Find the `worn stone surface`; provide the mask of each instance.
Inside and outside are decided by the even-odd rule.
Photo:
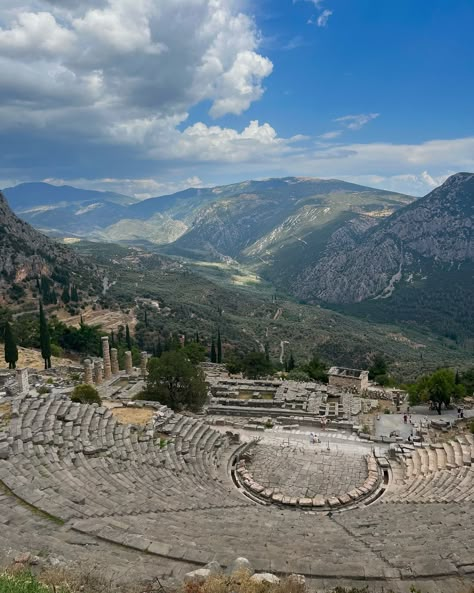
[[[252,451],[252,458],[248,468],[254,480],[265,488],[274,488],[288,496],[293,497],[312,498],[318,495],[329,496],[343,495],[354,488],[363,484],[368,474],[367,463],[364,457],[356,453],[352,454],[346,451],[327,450],[323,443],[311,450],[290,445],[277,448],[265,445],[257,445]]]

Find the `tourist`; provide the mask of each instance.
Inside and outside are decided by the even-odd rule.
[[[408,415],[404,414],[403,418],[404,420],[405,425],[407,422],[407,416]]]

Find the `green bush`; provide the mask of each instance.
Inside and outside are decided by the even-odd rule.
[[[41,395],[47,394],[51,392],[51,388],[45,385],[38,387],[38,393]]]
[[[64,352],[62,348],[59,345],[55,344],[51,344],[51,352],[52,356],[59,358],[61,358],[62,357]]]
[[[78,403],[91,404],[96,403],[100,405],[101,403],[101,399],[96,389],[91,385],[86,384],[76,385],[71,395],[71,401]]]
[[[53,589],[38,582],[34,576],[28,572],[27,572],[14,575],[6,573],[0,574],[0,589],[1,593],[54,593]],[[55,593],[65,593],[65,589],[61,588],[54,588]]]

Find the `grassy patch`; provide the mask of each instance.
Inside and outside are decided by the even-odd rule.
[[[16,574],[4,573],[0,574],[0,589],[1,593],[54,593],[67,593],[67,589],[62,587],[60,588],[53,588],[41,583],[32,575],[28,572],[22,572],[24,573]]]

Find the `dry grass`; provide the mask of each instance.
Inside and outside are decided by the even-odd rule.
[[[88,307],[82,314],[82,318],[85,323],[89,325],[99,325],[105,331],[109,332],[112,330],[116,331],[119,326],[128,324],[132,334],[137,322],[133,308],[128,315],[121,311],[114,311],[106,309],[102,310],[99,309],[94,311],[92,307]],[[68,325],[78,328],[81,320],[81,315],[72,316],[63,309],[59,309],[56,313],[59,319]]]
[[[31,368],[40,370],[44,370],[44,361],[41,356],[41,352],[38,350],[18,347],[19,357],[17,364],[17,368]],[[74,365],[77,363],[69,359],[63,358],[52,357],[52,367]],[[0,343],[0,360],[4,361],[4,345]],[[4,368],[7,368],[4,362]]]
[[[11,414],[11,403],[7,402],[0,404],[0,425],[3,424],[8,424],[10,420]]]
[[[290,577],[283,579],[277,584],[273,584],[265,582],[255,582],[251,580],[251,574],[245,570],[238,570],[231,575],[217,574],[212,576],[202,583],[194,581],[183,585],[180,593],[306,593],[306,586],[295,578]]]
[[[133,424],[141,426],[144,426],[152,419],[154,411],[150,409],[142,408],[135,408],[126,407],[122,408],[112,408],[111,411],[116,420],[120,423],[125,424]]]

